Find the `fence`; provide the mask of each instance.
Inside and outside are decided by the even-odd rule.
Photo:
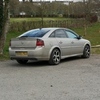
[[[26,31],[32,29],[46,27],[58,27],[71,28],[75,28],[84,27],[84,25],[89,24],[83,19],[74,19],[72,20],[55,21],[51,20],[47,21],[29,21],[15,22],[11,22],[10,25],[10,31]]]

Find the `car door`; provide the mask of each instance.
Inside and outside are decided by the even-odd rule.
[[[83,47],[83,42],[82,42],[80,37],[79,39],[79,35],[78,35],[74,32],[70,30],[65,30],[66,33],[71,44],[71,53],[73,54],[77,54],[82,53]]]
[[[71,43],[70,40],[67,38],[67,35],[63,29],[59,29],[55,31],[55,37],[56,37],[58,44],[61,50],[62,56],[70,55],[71,54],[71,50],[70,50],[71,49]],[[68,39],[68,40],[67,39]]]

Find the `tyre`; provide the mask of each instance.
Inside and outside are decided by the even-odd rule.
[[[49,61],[49,64],[56,65],[60,63],[61,57],[61,53],[59,49],[54,49],[51,54]]]
[[[25,64],[29,61],[27,60],[18,60],[16,61],[20,64]]]
[[[84,48],[82,57],[85,58],[89,58],[90,56],[90,46],[88,45],[87,44]]]

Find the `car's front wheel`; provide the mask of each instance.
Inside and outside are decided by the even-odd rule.
[[[53,50],[50,57],[49,62],[49,64],[56,65],[60,63],[61,58],[61,54],[60,50],[56,48],[56,49]]]
[[[16,61],[20,64],[25,64],[29,61],[27,60],[18,60]]]
[[[90,46],[88,45],[87,44],[84,48],[83,54],[82,57],[85,58],[89,58],[90,56]]]

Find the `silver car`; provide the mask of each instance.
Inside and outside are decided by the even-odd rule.
[[[68,57],[77,56],[81,56],[85,58],[89,58],[90,57],[91,45],[89,40],[84,39],[73,31],[69,29],[65,28],[38,28],[40,29],[36,29],[30,30],[24,33],[16,38],[12,38],[10,44],[9,49],[9,53],[10,57],[13,61],[14,58],[18,63],[23,64],[27,63],[29,59],[30,60],[33,60],[38,61],[45,60],[49,62],[49,64],[51,64],[56,65],[60,63],[61,59],[63,59]]]

